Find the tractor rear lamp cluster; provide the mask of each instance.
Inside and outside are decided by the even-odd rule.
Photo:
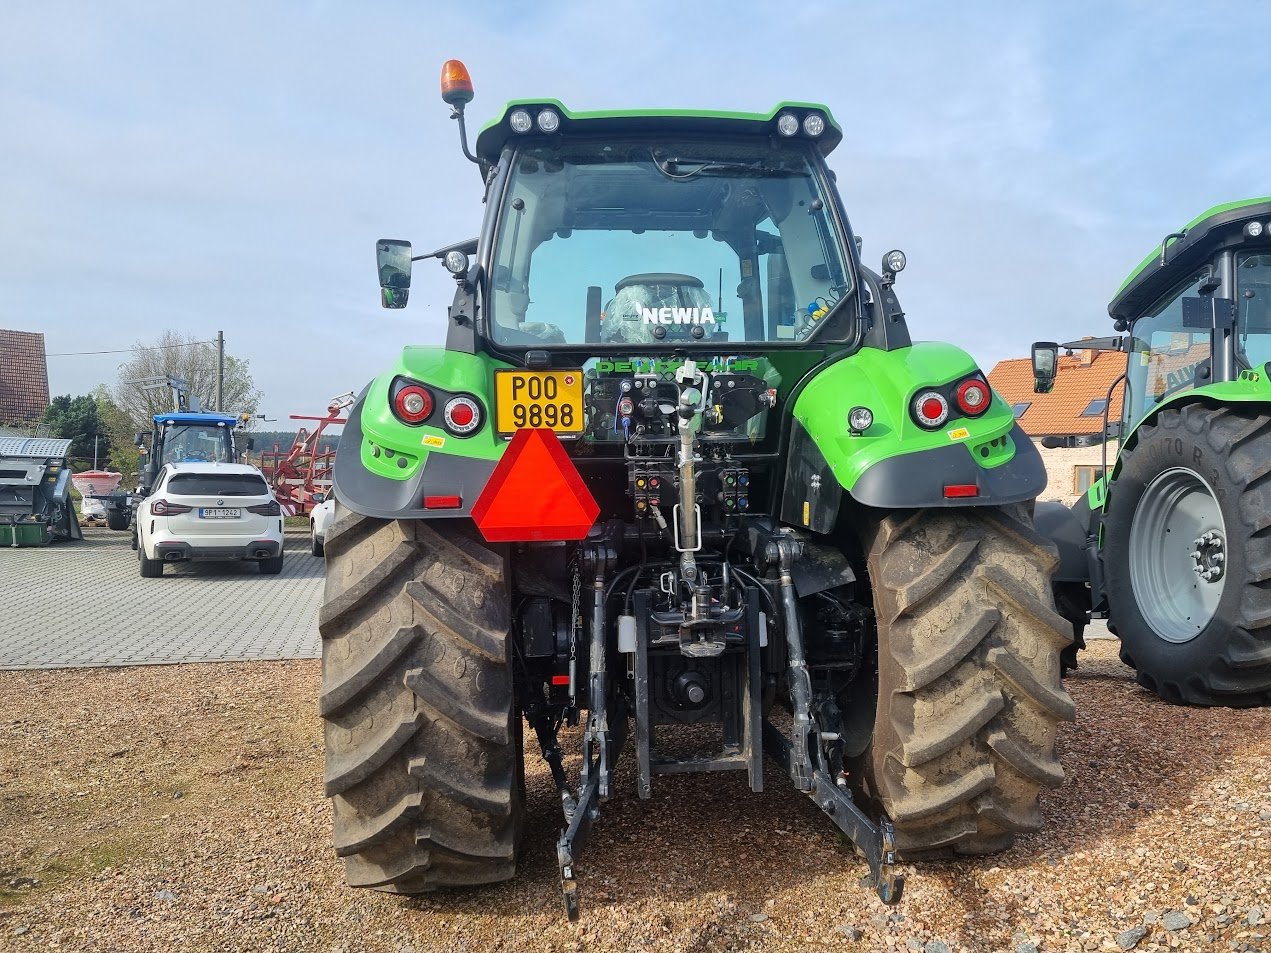
[[[913,396],[910,407],[913,418],[922,428],[934,430],[942,426],[954,415],[972,418],[982,417],[992,406],[992,392],[982,373],[976,372],[964,379],[939,388],[928,388]]]
[[[561,115],[556,109],[546,107],[538,110],[536,114],[527,108],[517,108],[508,115],[508,123],[513,132],[519,134],[525,134],[537,127],[540,132],[550,134],[557,132],[561,125]]]
[[[913,414],[918,423],[925,428],[934,429],[944,424],[949,419],[949,405],[947,399],[937,391],[930,390],[921,392],[914,397],[911,405]]]
[[[173,503],[163,499],[155,500],[151,505],[151,513],[155,516],[169,516],[192,512],[193,507],[189,506]]]
[[[967,417],[978,417],[985,413],[991,404],[991,393],[986,382],[977,377],[972,377],[962,382],[958,387],[955,393],[956,402],[959,408]]]
[[[465,396],[456,396],[447,401],[443,409],[443,419],[446,429],[451,433],[457,436],[467,436],[475,432],[481,427],[483,420],[483,413],[480,405],[472,398]]]
[[[393,400],[393,406],[396,416],[404,422],[409,424],[416,425],[424,421],[431,415],[434,403],[432,394],[422,385],[412,384],[400,388]]]
[[[281,516],[281,508],[277,500],[271,500],[270,502],[246,507],[247,512],[258,515],[265,516]]]
[[[776,127],[778,134],[784,137],[792,137],[796,135],[802,130],[803,134],[811,138],[820,137],[825,131],[827,125],[826,118],[818,112],[809,112],[801,118],[794,112],[785,111],[778,115],[776,122]]]

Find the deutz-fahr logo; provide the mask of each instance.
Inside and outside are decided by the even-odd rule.
[[[633,358],[629,360],[615,360],[597,359],[596,364],[596,373],[653,373],[661,375],[670,374],[683,365],[683,360],[656,360],[644,358]],[[711,373],[755,371],[759,369],[759,361],[751,359],[746,359],[713,357],[707,362],[698,361],[699,369]]]
[[[703,308],[664,307],[658,308],[639,308],[645,324],[675,325],[680,324],[717,324],[713,309],[708,306]]]

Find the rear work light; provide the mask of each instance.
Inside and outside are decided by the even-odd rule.
[[[929,390],[921,392],[914,397],[911,403],[911,410],[916,421],[926,429],[934,429],[945,423],[949,416],[949,404],[945,397],[937,391]]]
[[[280,505],[275,499],[267,503],[250,506],[246,508],[249,513],[265,516],[277,516],[281,515],[281,510]]]
[[[955,398],[959,408],[965,416],[976,417],[983,415],[988,409],[991,403],[991,393],[986,382],[975,376],[964,381],[957,389]]]
[[[480,405],[472,398],[465,396],[456,396],[446,402],[443,412],[443,418],[446,429],[456,436],[467,436],[477,431],[482,423],[482,411]]]
[[[395,415],[403,422],[414,425],[420,424],[429,417],[432,412],[434,403],[431,393],[421,385],[413,384],[404,387],[397,393],[393,400],[393,407]]]
[[[163,499],[155,500],[151,505],[151,514],[157,516],[164,516],[181,514],[191,512],[193,507],[169,502]]]

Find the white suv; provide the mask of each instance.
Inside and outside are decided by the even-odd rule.
[[[144,577],[162,576],[164,563],[191,560],[257,560],[262,574],[280,574],[283,563],[283,518],[280,505],[259,470],[251,466],[227,463],[186,462],[168,464],[161,469],[152,492],[138,506],[136,523],[140,573]]]

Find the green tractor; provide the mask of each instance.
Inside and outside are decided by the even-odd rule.
[[[1121,660],[1136,670],[1138,682],[1169,702],[1246,708],[1271,702],[1271,367],[1271,197],[1218,205],[1169,236],[1129,275],[1108,308],[1120,336],[1081,340],[1064,346],[1126,352],[1126,372],[1111,387],[1105,407],[1105,434],[1122,438],[1115,465],[1105,474],[1071,510],[1052,503],[1037,507],[1037,527],[1057,542],[1062,562],[1055,576],[1057,604],[1073,622],[1078,643],[1088,615],[1104,616],[1121,642]],[[1048,393],[1055,381],[1059,345],[1041,341],[1033,346],[1035,390]],[[1111,397],[1123,385],[1122,421],[1107,421]]]
[[[462,114],[473,88],[461,63],[443,67],[443,96],[484,185],[485,220],[480,237],[416,256],[403,240],[377,242],[382,304],[405,305],[413,261],[438,258],[457,283],[444,346],[406,346],[396,366],[370,383],[351,410],[334,464],[335,522],[326,536],[322,709],[335,845],[350,884],[401,893],[506,880],[516,874],[525,809],[522,731],[532,730],[564,808],[557,853],[567,914],[578,916],[576,858],[614,785],[616,760],[629,750],[641,799],[672,774],[737,771],[759,792],[765,753],[863,853],[885,902],[901,896],[900,857],[997,852],[1040,825],[1038,790],[1064,778],[1054,750],[1058,723],[1074,715],[1058,662],[1071,637],[1051,597],[1055,548],[1032,527],[1031,505],[1046,481],[1040,457],[970,356],[946,343],[913,343],[893,286],[905,256],[890,251],[878,274],[863,265],[826,160],[843,133],[824,106],[788,102],[765,114],[658,111],[574,113],[551,100],[514,101],[468,145]],[[580,772],[566,771],[565,746],[581,752]]]

